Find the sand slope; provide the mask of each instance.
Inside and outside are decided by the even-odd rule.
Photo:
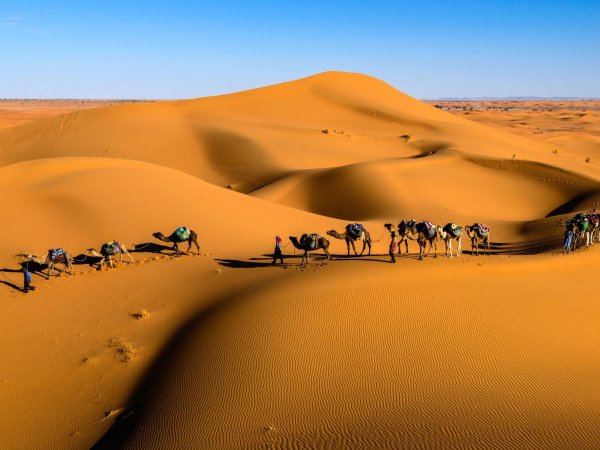
[[[565,216],[600,203],[600,174],[594,161],[586,163],[571,142],[597,143],[588,129],[572,136],[557,155],[552,139],[511,133],[479,124],[408,97],[380,80],[357,74],[333,72],[236,94],[186,101],[122,104],[47,118],[0,130],[0,207],[4,214],[0,224],[0,343],[0,443],[9,448],[117,448],[358,447],[397,448],[593,448],[598,439],[597,335],[593,321],[597,307],[590,277],[599,254],[596,247],[565,257],[557,256]],[[483,220],[492,227],[492,257],[416,260],[414,253],[390,265],[384,222],[410,218],[465,224]],[[332,238],[330,247],[336,259],[328,264],[316,257],[306,270],[298,268],[300,254],[288,243],[287,236],[343,228],[348,221],[363,221],[375,239],[371,256],[345,259],[346,243]],[[64,247],[76,257],[75,277],[34,275],[35,293],[20,293],[19,253],[43,254],[51,247]],[[84,251],[114,238],[132,247],[135,262],[101,272]],[[170,248],[150,236],[155,230],[168,234],[182,224],[197,231],[203,255],[174,258]],[[274,235],[284,237],[285,265],[270,266]]]

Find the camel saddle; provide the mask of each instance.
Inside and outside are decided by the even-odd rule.
[[[178,227],[175,231],[175,233],[179,240],[181,242],[185,241],[189,239],[191,233],[188,227]]]
[[[65,252],[63,248],[57,248],[53,249],[49,249],[48,252],[48,256],[51,261],[56,261],[60,260],[65,257]]]
[[[408,230],[414,230],[416,227],[417,222],[413,219],[409,220],[402,220],[398,226],[400,233],[405,233],[407,229]]]
[[[475,226],[479,231],[480,235],[484,236],[488,234],[489,232],[489,228],[487,225],[477,223],[479,224],[475,224]]]
[[[346,227],[346,232],[350,235],[355,239],[360,239],[364,238],[365,232],[365,228],[362,224],[356,223],[352,223],[354,224],[348,224]]]
[[[122,252],[120,245],[117,241],[111,241],[102,245],[101,250],[101,254],[114,255],[118,254]]]
[[[301,246],[305,246],[313,250],[317,248],[318,241],[319,237],[319,235],[315,233],[311,233],[313,234],[303,234],[300,239]]]
[[[462,227],[454,223],[450,224],[446,224],[448,225],[444,226],[443,231],[444,231],[450,235],[451,237],[455,238],[459,237],[462,233]]]
[[[432,237],[434,236],[436,232],[436,228],[434,224],[428,221],[423,221],[424,229],[425,233],[428,237]]]

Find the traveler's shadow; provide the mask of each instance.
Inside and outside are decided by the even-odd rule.
[[[219,265],[230,268],[244,268],[242,269],[281,266],[287,267],[291,265],[291,263],[285,261],[289,259],[297,259],[301,257],[300,255],[292,256],[294,255],[284,255],[283,258],[284,262],[282,265],[278,258],[277,264],[273,264],[273,254],[265,254],[260,257],[249,258],[250,260],[221,259],[216,259]]]

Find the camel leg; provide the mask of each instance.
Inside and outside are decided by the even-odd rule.
[[[46,279],[49,280],[49,278],[53,271],[54,267],[54,266],[52,262],[48,262],[48,271]]]
[[[458,238],[457,241],[457,252],[456,256],[458,257],[461,253],[462,247],[462,242],[461,238]]]
[[[127,249],[123,249],[123,251],[124,251],[131,261],[131,263],[134,263],[134,260],[130,253],[129,253]]]
[[[176,243],[174,243],[173,248],[176,253],[176,256],[179,256],[180,254],[179,247],[178,249],[178,244]]]
[[[346,239],[347,249],[347,255],[349,258],[350,254],[350,240],[348,239]]]
[[[331,257],[330,253],[327,248],[323,248],[324,251],[326,256],[326,260],[328,261],[332,258]]]
[[[197,248],[197,252],[199,256],[201,252],[200,251],[200,247],[196,239],[194,240],[193,241],[193,242],[195,246]]]
[[[447,252],[449,247],[450,254],[450,258],[452,258],[452,241],[451,239],[447,241],[445,239],[446,247],[446,254]],[[448,256],[447,253],[446,256]]]

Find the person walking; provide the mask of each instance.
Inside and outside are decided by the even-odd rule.
[[[563,253],[566,254],[570,252],[571,250],[572,241],[573,237],[573,231],[569,229],[567,229],[564,234]]]
[[[391,242],[390,240],[389,250],[389,254],[391,259],[391,263],[396,263],[395,253],[398,251],[398,246],[396,238],[397,236],[396,229],[394,225],[390,223],[384,225],[384,227],[390,232]]]
[[[277,259],[279,259],[282,265],[284,263],[282,255],[281,244],[282,240],[280,236],[276,236],[275,239],[275,245],[272,264],[276,264]]]
[[[23,270],[24,282],[23,293],[27,293],[31,290],[35,290],[35,286],[31,286],[32,278],[30,273],[28,270],[28,263],[24,265],[23,266]]]

